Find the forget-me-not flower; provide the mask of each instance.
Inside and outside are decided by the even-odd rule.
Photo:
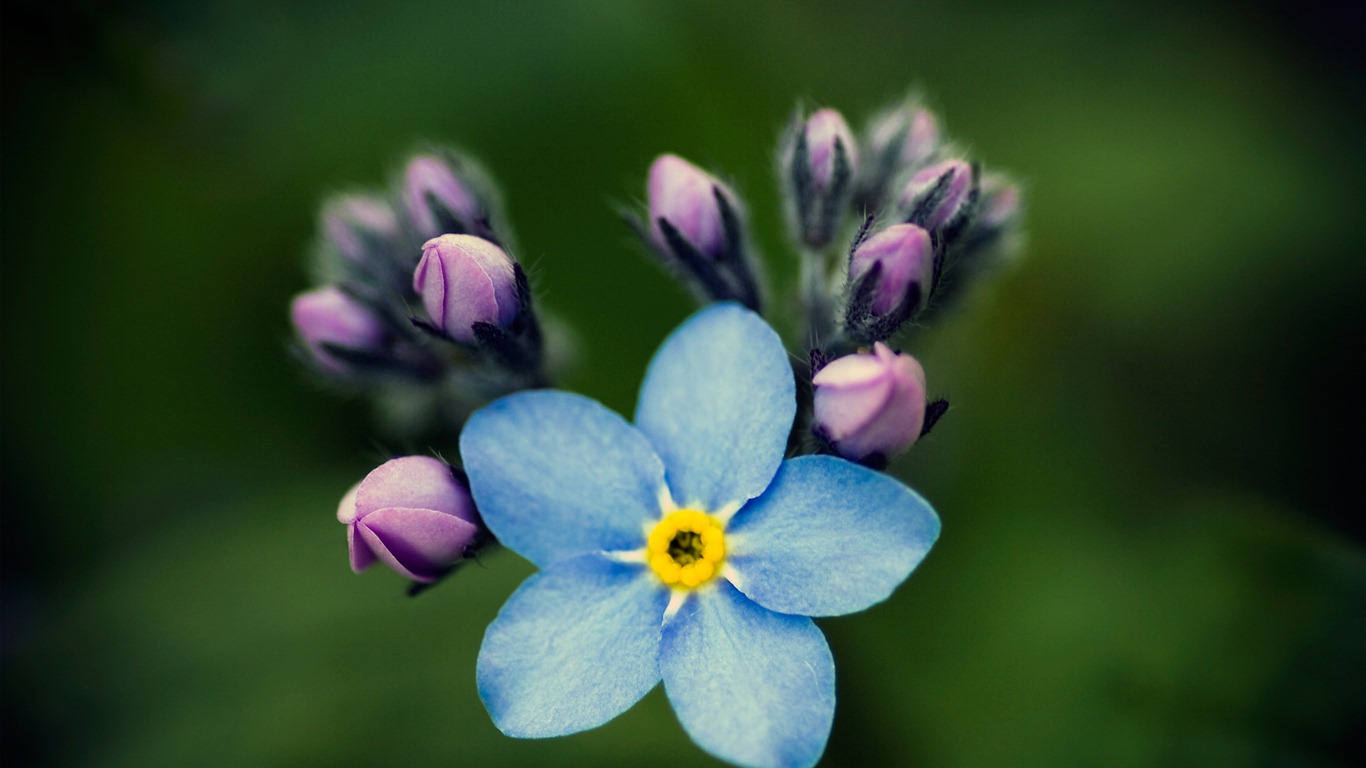
[[[888,476],[829,455],[783,459],[796,408],[792,368],[777,334],[756,315],[734,304],[722,304],[699,312],[669,337],[652,361],[640,394],[634,426],[591,399],[559,391],[523,392],[494,402],[471,417],[461,437],[461,452],[478,508],[487,526],[504,544],[541,568],[512,595],[486,632],[476,668],[479,692],[496,725],[507,735],[532,738],[565,735],[599,726],[626,710],[661,681],[684,728],[704,750],[733,763],[760,766],[811,766],[824,752],[834,713],[834,666],[829,646],[810,617],[858,612],[888,597],[922,559],[940,532],[937,515],[915,492]]]

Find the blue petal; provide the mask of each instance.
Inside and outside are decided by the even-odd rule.
[[[811,766],[820,758],[832,726],[834,707],[834,667],[831,652],[820,630],[808,618],[774,613],[752,602],[722,580],[714,590],[694,593],[664,627],[659,661],[666,692],[683,726],[699,747],[724,760],[747,766]]]
[[[785,461],[768,490],[738,513],[727,528],[727,562],[735,573],[734,584],[755,602],[775,611],[811,616],[833,616],[862,610],[887,598],[923,559],[939,535],[940,523],[932,508],[919,495],[892,477],[834,457],[810,456]]]
[[[479,694],[498,729],[510,736],[525,738],[555,737],[597,727],[629,708],[660,681],[658,662],[662,618],[669,596],[642,566],[615,563],[591,554],[557,563],[528,579],[509,599],[487,629],[476,666]]]
[[[592,400],[562,391],[523,392],[498,400],[471,416],[460,438],[461,453],[476,504],[485,524],[505,545],[542,567],[557,560],[591,551],[640,549],[644,543],[644,527],[659,518],[659,492],[664,486],[663,466],[645,438],[619,416]]]
[[[732,503],[743,502],[763,492],[783,458],[796,407],[793,374],[786,351],[776,333],[757,315],[735,304],[722,304],[700,311],[675,331],[655,354],[642,387],[634,421],[664,461],[674,498],[680,505],[714,511]]]

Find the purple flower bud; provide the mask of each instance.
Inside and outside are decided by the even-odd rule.
[[[937,118],[929,111],[922,108],[902,107],[884,114],[876,119],[868,135],[871,150],[879,155],[895,149],[894,157],[897,167],[910,168],[929,160],[939,148],[939,128]]]
[[[658,248],[666,251],[670,249],[658,221],[664,219],[701,253],[713,257],[720,255],[727,246],[725,226],[713,189],[719,189],[731,205],[735,206],[735,198],[726,186],[710,175],[678,156],[667,154],[658,157],[652,164],[648,175],[647,192],[651,236]]]
[[[403,184],[403,199],[410,221],[423,237],[432,237],[447,233],[446,220],[453,218],[466,230],[483,218],[485,214],[477,196],[459,178],[448,162],[434,155],[418,155],[409,162],[405,170]]]
[[[1021,204],[1019,187],[998,175],[986,174],[982,181],[981,204],[978,213],[977,220],[980,225],[992,228],[1002,228],[1018,215]]]
[[[926,383],[922,366],[911,355],[895,353],[883,343],[876,342],[871,353],[858,353],[838,358],[820,370],[814,377],[814,429],[844,457],[857,462],[878,456],[888,458],[909,448],[918,438],[924,423],[926,404]]]
[[[812,250],[821,250],[831,242],[843,219],[854,185],[859,159],[857,143],[839,111],[827,108],[816,111],[803,121],[794,121],[784,137],[780,151],[786,210],[792,235]]]
[[[351,568],[358,574],[378,559],[404,577],[417,582],[431,583],[463,556],[479,535],[482,527],[467,486],[457,479],[450,466],[438,459],[422,456],[394,458],[374,470],[344,496],[337,513],[338,520],[346,525]]]
[[[918,305],[927,297],[933,275],[934,252],[929,233],[921,227],[911,224],[898,224],[887,228],[867,238],[854,250],[849,262],[849,283],[856,286],[876,263],[880,268],[870,297],[872,312],[876,315],[888,315],[909,299]],[[917,292],[915,297],[908,296],[913,289]]]
[[[973,168],[967,162],[960,160],[947,160],[925,168],[914,174],[903,189],[899,202],[902,209],[907,212],[908,220],[921,225],[930,230],[940,230],[963,219],[976,199],[977,185]]]
[[[434,325],[455,340],[467,343],[475,342],[474,323],[487,323],[506,328],[517,318],[520,311],[513,260],[500,248],[487,240],[473,236],[448,234],[430,240],[424,245],[422,257],[414,273],[413,288],[421,297],[428,316]]]
[[[346,195],[329,201],[323,209],[322,222],[327,239],[346,260],[354,264],[364,263],[369,254],[370,244],[366,241],[387,241],[397,235],[399,226],[397,217],[391,207],[381,199],[367,195]]]
[[[291,306],[291,319],[298,335],[305,343],[321,366],[332,373],[346,373],[347,364],[329,352],[323,345],[328,344],[360,351],[374,352],[382,349],[388,336],[384,324],[370,310],[334,286],[326,286],[295,296]]]
[[[940,130],[937,119],[930,111],[916,106],[914,102],[905,102],[874,116],[864,136],[863,171],[860,175],[857,193],[855,199],[856,206],[871,211],[881,209],[889,203],[890,185],[903,174],[921,168],[941,152]]]
[[[829,108],[816,111],[807,120],[804,127],[805,140],[807,145],[807,160],[813,182],[818,189],[826,192],[830,189],[835,171],[837,142],[842,144],[851,175],[855,173],[858,165],[858,149],[852,133],[843,117],[838,111]]]

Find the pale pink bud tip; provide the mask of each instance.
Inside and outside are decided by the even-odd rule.
[[[343,498],[338,511],[338,520],[347,525],[351,568],[359,573],[378,559],[404,577],[417,582],[432,582],[463,556],[480,532],[481,525],[468,489],[455,475],[450,466],[437,459],[421,456],[395,458],[375,469]]]
[[[871,295],[873,312],[878,315],[886,315],[902,305],[911,290],[919,291],[913,299],[922,305],[931,287],[934,254],[930,236],[923,228],[912,224],[900,224],[886,228],[863,241],[854,252],[850,260],[850,284],[857,283],[875,264],[880,266],[876,284]]]
[[[715,178],[678,156],[667,154],[658,157],[652,164],[648,175],[647,192],[651,234],[657,247],[667,250],[669,246],[658,222],[663,218],[698,251],[709,256],[718,256],[726,248],[726,234],[723,219],[713,189],[719,189],[732,206],[735,199],[730,191]]]
[[[841,456],[856,461],[875,456],[888,458],[909,448],[919,436],[924,423],[926,403],[926,386],[923,368],[911,355],[895,353],[883,343],[876,342],[871,353],[858,353],[835,359],[814,376],[814,425],[819,434],[831,443]]]
[[[874,123],[870,137],[873,148],[879,152],[889,151],[894,143],[899,144],[899,152],[894,158],[899,167],[909,168],[924,162],[933,156],[939,145],[939,124],[933,113],[925,109],[902,107],[884,115]]]
[[[449,163],[434,155],[418,155],[411,160],[405,170],[403,185],[404,206],[413,225],[421,235],[429,237],[443,234],[443,218],[455,218],[467,228],[483,216],[482,208],[477,198],[457,176]]]
[[[296,331],[320,365],[335,373],[345,372],[347,365],[323,346],[330,345],[368,352],[377,351],[383,347],[387,335],[383,323],[373,312],[334,286],[326,286],[296,296],[291,305],[291,319]]]
[[[469,235],[443,235],[427,242],[423,247],[423,255],[414,273],[413,288],[420,295],[427,314],[433,325],[455,340],[467,343],[475,342],[474,323],[486,323],[506,328],[515,320],[520,310],[513,261],[500,247],[484,239]]]
[[[928,167],[914,174],[903,190],[900,203],[903,208],[916,212],[918,208],[929,206],[920,212],[923,216],[920,222],[928,229],[937,230],[962,217],[972,200],[974,189],[973,169],[967,162],[960,160],[947,160]],[[937,188],[940,194],[937,199],[932,199]],[[938,189],[942,182],[944,188]]]
[[[1019,214],[1021,203],[1020,191],[1017,186],[996,176],[989,175],[982,182],[982,204],[979,216],[980,224],[991,227],[1002,227]]]
[[[816,111],[807,120],[804,128],[807,147],[807,158],[812,179],[818,189],[828,190],[832,183],[836,165],[836,142],[843,147],[850,174],[855,173],[858,165],[858,152],[856,142],[844,118],[838,111],[829,108]]]
[[[331,200],[324,208],[322,216],[324,230],[328,240],[346,260],[354,264],[363,263],[369,254],[367,239],[386,241],[396,236],[399,229],[398,219],[391,207],[381,199],[366,195],[347,195]]]

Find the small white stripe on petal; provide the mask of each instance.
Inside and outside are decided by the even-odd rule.
[[[664,615],[664,621],[669,621],[683,605],[689,597],[690,592],[686,590],[672,590],[670,600],[666,608]]]
[[[604,552],[604,556],[611,561],[620,563],[643,564],[648,562],[645,550],[620,551]]]
[[[663,515],[667,515],[679,509],[673,498],[667,485],[661,485],[658,491],[657,496],[660,509]]]
[[[711,515],[724,525],[743,507],[744,502],[739,501],[726,504]]]
[[[729,582],[738,590],[742,591],[741,584],[743,579],[735,568],[728,563],[722,565],[721,576]]]

